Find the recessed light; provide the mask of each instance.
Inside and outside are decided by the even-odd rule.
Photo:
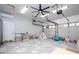
[[[54,10],[53,9],[52,13],[56,13],[58,11]]]
[[[45,17],[43,14],[41,17]]]
[[[29,9],[25,6],[22,10],[21,10],[22,15],[23,14]]]

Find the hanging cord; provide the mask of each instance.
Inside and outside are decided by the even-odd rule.
[[[58,26],[58,24],[56,24],[55,28],[56,26],[56,35],[59,35]]]
[[[56,32],[57,33],[56,29],[57,31],[56,25],[55,23],[55,29],[54,27],[55,31],[55,36],[57,35]]]
[[[42,32],[44,32],[44,26],[42,26]]]
[[[65,18],[67,20],[68,28],[68,38],[70,38],[69,32],[70,34],[69,27],[69,19],[63,14],[62,14]]]

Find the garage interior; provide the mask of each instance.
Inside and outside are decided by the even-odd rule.
[[[58,53],[77,54],[79,53],[79,4],[0,4],[0,54],[48,54],[55,53],[59,54]]]

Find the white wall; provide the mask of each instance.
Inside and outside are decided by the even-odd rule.
[[[15,23],[15,32],[18,32],[16,33],[21,32],[25,32],[30,31],[28,32],[36,33],[40,31],[42,29],[38,26],[32,25],[32,21],[31,21],[28,19],[20,19],[16,18]],[[29,20],[29,21],[28,22],[28,20]]]
[[[32,26],[32,22],[31,19],[27,19],[19,17],[7,18],[3,18],[2,16],[3,24],[3,41],[8,40],[15,40],[15,33],[21,33],[32,32],[34,34],[39,35],[40,31],[41,31],[41,27],[33,25]]]

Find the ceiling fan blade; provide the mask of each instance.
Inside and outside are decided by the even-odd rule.
[[[41,4],[39,4],[39,10],[41,10]]]
[[[51,6],[51,8],[53,8],[59,4],[53,4],[55,5]]]
[[[35,18],[39,15],[39,11],[36,16],[33,18]]]
[[[44,14],[41,10],[42,15],[44,15]]]
[[[50,8],[50,6],[47,7],[41,10],[44,10]]]
[[[48,13],[50,12],[48,11],[42,11]]]
[[[5,4],[12,7],[15,12],[15,6],[14,6],[10,4]]]
[[[33,9],[38,10],[38,9],[34,7],[30,7]]]
[[[7,5],[12,7],[14,8],[16,7],[10,4],[7,4]]]

